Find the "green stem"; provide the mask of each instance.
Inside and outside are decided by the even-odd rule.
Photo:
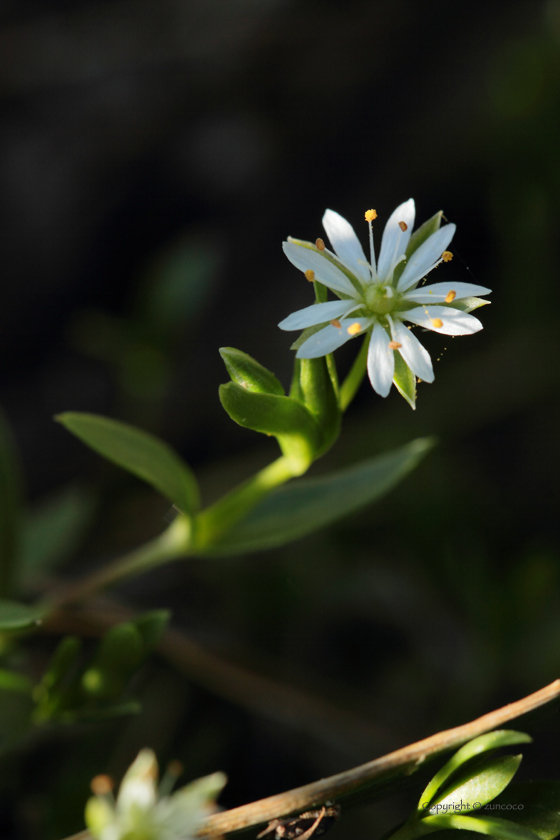
[[[364,337],[362,346],[347,376],[341,386],[340,391],[340,407],[342,412],[346,411],[353,399],[364,377],[366,370],[368,349],[370,336],[368,332]]]
[[[164,532],[154,539],[127,554],[81,581],[49,596],[45,602],[46,610],[51,611],[61,606],[82,601],[104,589],[114,585],[127,578],[179,558],[186,556],[191,553],[192,533],[192,521],[186,516],[180,514]]]
[[[270,493],[270,491],[296,476],[302,474],[301,465],[296,465],[293,459],[282,456],[220,499],[215,504],[204,510],[197,517],[195,529],[195,549],[203,549],[211,545],[254,507],[262,499]]]

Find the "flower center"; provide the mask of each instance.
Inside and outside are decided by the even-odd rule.
[[[395,307],[397,300],[394,289],[390,285],[376,284],[367,287],[365,294],[365,301],[368,308],[371,312],[377,315],[385,315],[391,312]]]

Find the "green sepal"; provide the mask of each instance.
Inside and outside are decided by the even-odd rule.
[[[306,328],[294,342],[290,346],[290,350],[298,350],[306,340],[327,326],[329,322],[325,322],[318,325]]]
[[[464,312],[469,313],[480,307],[491,304],[491,301],[481,298],[471,296],[460,299],[457,301],[450,304],[439,304],[442,305],[446,305]]]
[[[233,381],[219,388],[220,401],[232,420],[242,426],[265,434],[275,436],[284,454],[294,461],[294,469],[304,472],[312,461],[315,454],[321,448],[321,437],[319,429],[309,411],[297,401],[289,397],[250,392]]]
[[[99,454],[147,482],[165,496],[178,507],[181,512],[188,514],[196,510],[199,505],[199,498],[197,482],[191,470],[171,447],[155,436],[128,424],[98,415],[79,412],[67,412],[54,418]]]
[[[252,392],[273,394],[281,396],[285,394],[284,388],[274,374],[246,353],[231,347],[223,347],[218,350],[233,381]]]
[[[395,269],[393,277],[394,277],[393,283],[396,285],[401,276],[410,257],[428,238],[440,228],[443,212],[439,211],[425,222],[416,230],[412,234],[405,252],[406,260],[398,264]]]
[[[409,404],[414,411],[416,407],[416,377],[404,360],[399,352],[394,353],[395,367],[393,381],[398,391]]]

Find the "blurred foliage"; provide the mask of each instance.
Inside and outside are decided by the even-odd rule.
[[[315,238],[325,206],[353,218],[371,205],[381,213],[413,194],[422,219],[441,209],[458,225],[453,272],[496,289],[482,334],[463,344],[428,336],[426,342],[437,363],[435,384],[420,387],[415,414],[396,395],[384,403],[364,387],[345,421],[341,440],[312,478],[430,434],[441,440],[426,462],[383,502],[289,546],[236,559],[194,560],[137,580],[118,593],[142,609],[169,608],[190,639],[232,661],[328,699],[367,724],[367,737],[341,738],[336,717],[317,734],[290,710],[275,710],[275,720],[249,712],[250,702],[229,702],[167,664],[150,660],[133,679],[139,715],[46,731],[0,763],[0,832],[3,837],[58,838],[81,828],[90,777],[104,770],[119,778],[142,745],[184,762],[186,779],[223,769],[231,777],[222,802],[233,806],[333,772],[521,695],[558,676],[560,640],[560,552],[557,507],[560,342],[557,330],[560,196],[560,2],[554,0],[487,4],[356,0],[343,5],[312,0],[93,2],[5,4],[0,12],[0,90],[5,129],[0,133],[3,230],[0,258],[6,279],[0,316],[2,402],[21,453],[32,517],[19,519],[20,473],[7,432],[0,441],[2,595],[35,593],[53,574],[75,577],[160,532],[169,508],[133,478],[101,463],[52,422],[53,413],[79,411],[108,415],[157,433],[198,469],[204,501],[210,501],[274,457],[274,447],[231,423],[217,402],[224,371],[217,347],[234,346],[260,358],[287,386],[292,353],[275,323],[310,300],[309,289],[283,260],[279,244],[286,234]],[[0,736],[20,739],[35,708],[29,692],[52,667],[58,638],[34,637],[23,646],[11,632],[2,639]],[[349,809],[335,829],[339,839],[377,835],[399,822],[415,797],[406,793],[372,809]],[[557,724],[549,720],[519,776],[556,775]],[[76,670],[101,667],[89,642]]]

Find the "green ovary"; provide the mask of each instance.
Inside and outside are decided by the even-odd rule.
[[[396,294],[392,287],[380,284],[376,284],[368,287],[365,293],[365,301],[368,308],[371,312],[377,315],[385,315],[391,312],[395,307],[400,296]]]

